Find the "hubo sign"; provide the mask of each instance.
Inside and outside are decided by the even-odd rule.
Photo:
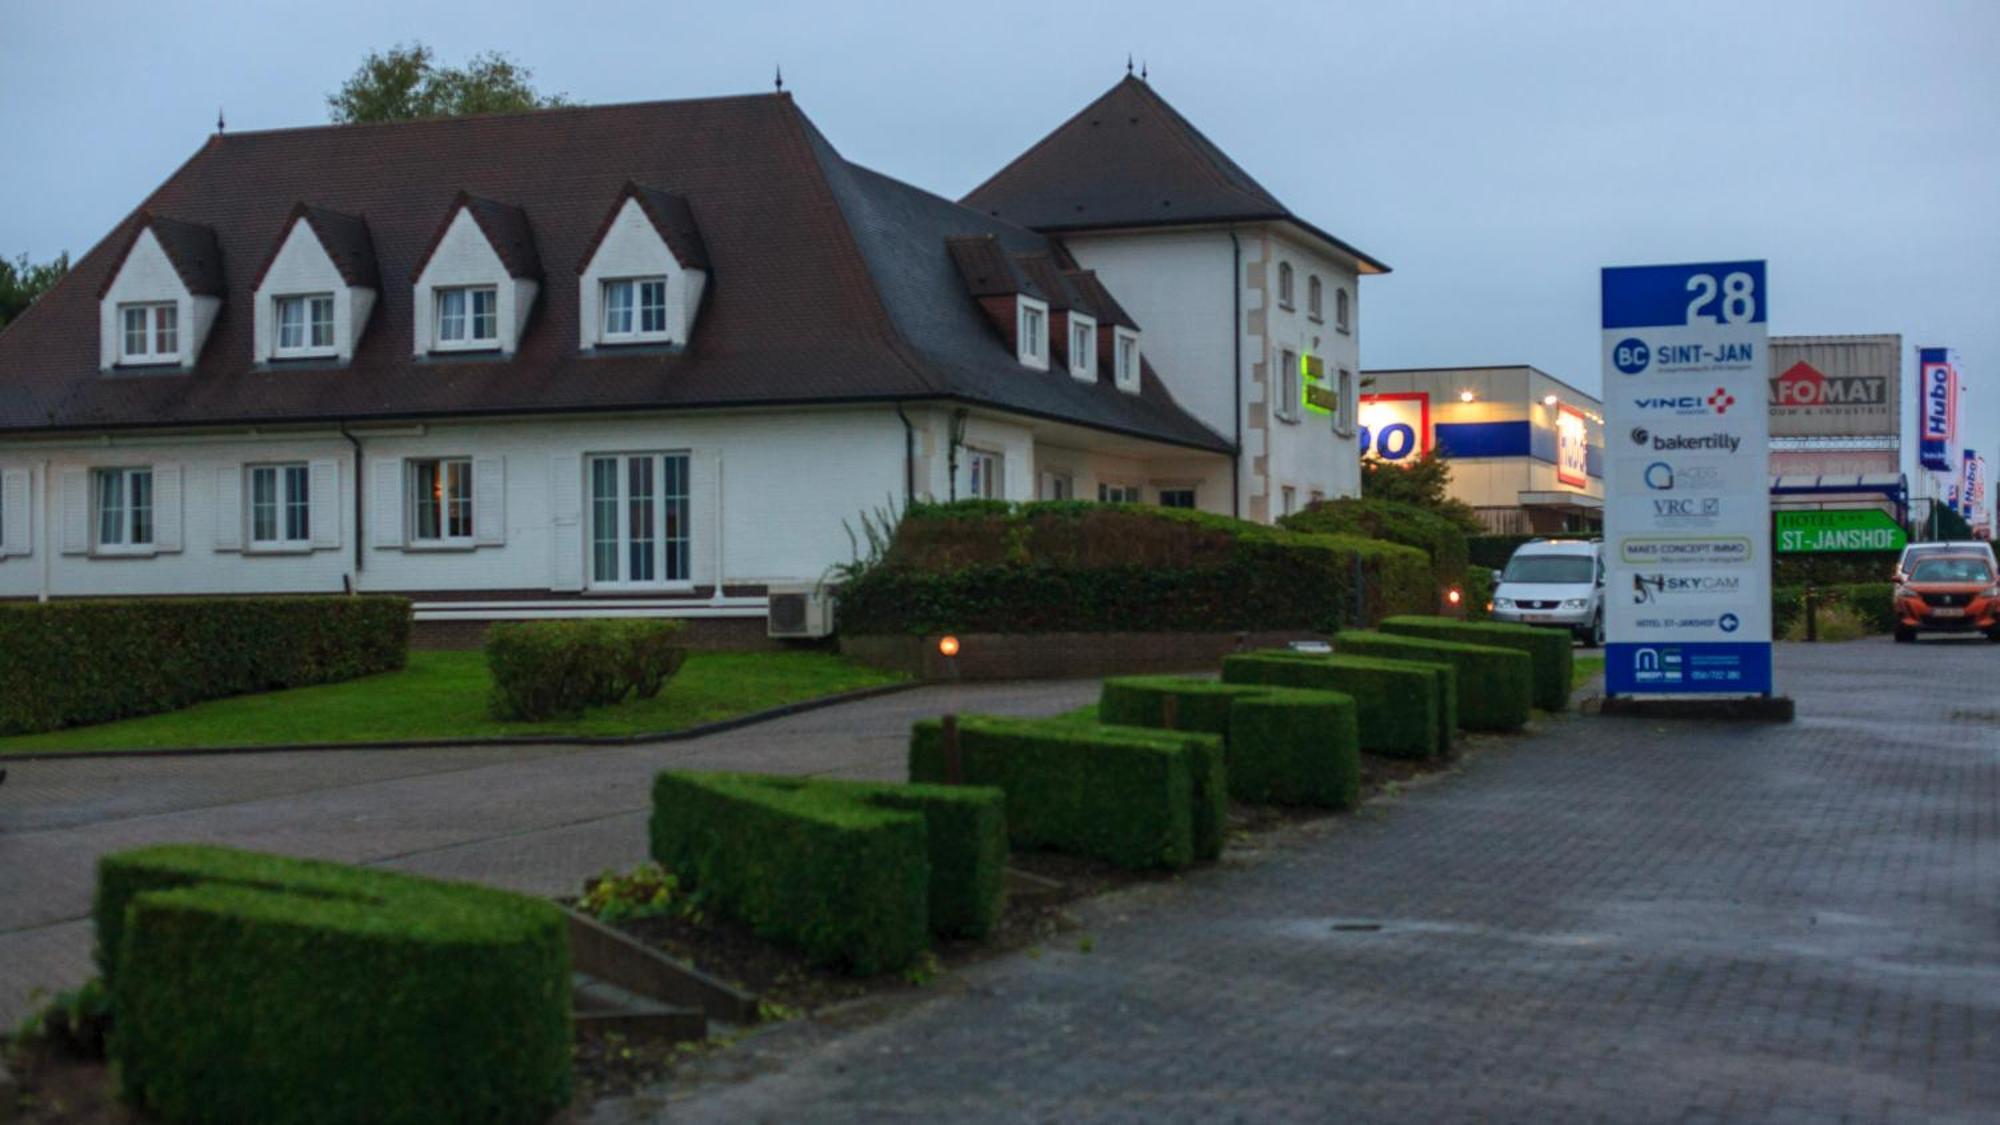
[[[1429,395],[1422,392],[1406,393],[1364,394],[1359,399],[1359,432],[1361,455],[1366,458],[1399,464],[1418,460],[1431,450],[1431,437]]]
[[[1607,461],[1605,520],[1607,693],[1611,695],[1771,695],[1768,450],[1771,415],[1763,410],[1734,407],[1768,401],[1771,372],[1767,347],[1765,267],[1762,261],[1608,268],[1602,272],[1602,338],[1607,432],[1625,451]]]
[[[1920,462],[1923,468],[1938,472],[1952,472],[1952,450],[1956,442],[1958,377],[1952,357],[1945,348],[1919,348],[1920,434]]]

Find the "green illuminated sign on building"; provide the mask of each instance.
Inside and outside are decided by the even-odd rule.
[[[1907,544],[1907,533],[1886,513],[1877,509],[1856,510],[1782,511],[1774,513],[1776,549],[1780,553],[1823,553],[1872,551],[1898,552]]]
[[[1302,389],[1303,406],[1306,410],[1321,414],[1335,414],[1338,407],[1337,390],[1324,384],[1324,365],[1322,357],[1300,354],[1299,359],[1300,382]]]

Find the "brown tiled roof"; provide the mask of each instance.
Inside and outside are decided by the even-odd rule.
[[[1354,258],[1364,272],[1388,272],[1388,266],[1295,215],[1143,81],[1130,75],[963,198],[965,205],[1008,222],[1048,232],[1238,221],[1288,221]]]
[[[412,282],[420,276],[461,210],[469,211],[511,277],[538,281],[542,275],[540,257],[527,216],[519,207],[476,196],[462,189],[454,198],[410,275]]]
[[[297,204],[280,228],[268,254],[251,283],[252,290],[262,286],[264,278],[275,261],[296,222],[303,220],[308,223],[326,254],[347,285],[380,290],[381,284],[378,265],[365,219],[302,203]]]
[[[1007,253],[1050,252],[1050,241],[847,163],[784,95],[757,95],[424,121],[230,134],[213,138],[105,241],[80,258],[65,279],[0,334],[0,431],[341,421],[955,399],[1208,450],[1229,447],[1152,382],[1137,397],[1022,368],[965,294],[944,241],[954,235],[993,236]],[[514,271],[539,270],[540,260],[581,261],[628,183],[683,197],[700,217],[701,251],[716,275],[685,349],[584,353],[579,347],[577,285],[544,284],[516,353],[444,360],[413,357],[411,284],[439,229],[441,200],[510,200],[473,210]],[[253,359],[251,281],[285,219],[300,199],[341,215],[364,216],[384,287],[347,369],[262,371]],[[148,213],[209,227],[223,268],[212,274],[225,302],[191,373],[122,380],[99,375],[97,293]]]
[[[1090,307],[1094,309],[1100,323],[1117,325],[1137,330],[1139,326],[1102,283],[1093,270],[1065,270],[1065,277],[1076,289]]]
[[[975,297],[1026,295],[1045,299],[1047,295],[1022,273],[1017,263],[992,235],[947,236],[945,243],[968,292]]]
[[[1064,277],[1053,256],[1047,253],[1015,255],[1016,265],[1023,275],[1044,293],[1052,311],[1077,308],[1081,302],[1080,296]],[[1094,315],[1089,307],[1080,309],[1087,315]]]
[[[705,246],[688,200],[679,194],[630,183],[627,188],[629,195],[637,201],[683,268],[708,270],[709,265]]]
[[[150,229],[189,292],[201,296],[221,296],[225,291],[222,254],[218,248],[215,231],[206,225],[181,221],[142,210],[129,225],[129,234],[123,241],[115,262],[98,287],[97,294],[100,298],[105,294],[143,231]]]

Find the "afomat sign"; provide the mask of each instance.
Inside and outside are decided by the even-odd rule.
[[[1365,394],[1359,398],[1360,445],[1362,457],[1391,462],[1401,462],[1419,459],[1431,450],[1431,437],[1429,394],[1424,392]]]
[[[1902,358],[1900,336],[1781,337],[1770,340],[1769,418],[1772,437],[1893,437],[1901,431],[1900,380]]]

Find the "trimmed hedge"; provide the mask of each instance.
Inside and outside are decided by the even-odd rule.
[[[1445,589],[1461,584],[1469,563],[1467,535],[1450,520],[1426,508],[1405,502],[1367,497],[1356,497],[1320,501],[1278,521],[1282,528],[1307,533],[1340,535],[1385,540],[1423,550],[1428,558],[1440,600]]]
[[[1322,656],[1275,650],[1225,656],[1222,674],[1226,683],[1276,685],[1343,693],[1355,701],[1360,747],[1387,757],[1421,759],[1441,756],[1449,752],[1451,729],[1456,726],[1455,699],[1448,693],[1456,673],[1447,665],[1338,654]]]
[[[675,643],[685,624],[677,620],[588,619],[497,623],[490,628],[484,650],[494,686],[488,710],[500,720],[539,721],[581,715],[587,707],[614,705],[631,696],[639,700],[655,698],[684,662],[686,650]]]
[[[1100,694],[1099,717],[1104,724],[1164,728],[1166,698],[1175,699],[1175,728],[1223,735],[1226,782],[1229,796],[1247,802],[1308,805],[1336,808],[1350,807],[1358,798],[1360,782],[1359,745],[1354,700],[1336,693],[1163,676],[1147,676],[1107,679]]]
[[[1363,584],[1361,618],[1370,622],[1388,614],[1427,611],[1436,605],[1425,556],[1413,549],[1371,539],[1302,534],[1200,512],[1135,505],[1064,501],[1013,505],[992,501],[968,501],[947,505],[916,504],[905,514],[884,557],[842,587],[840,603],[841,630],[850,634],[1204,631],[1302,629],[1331,632],[1355,620],[1354,580],[1358,564]]]
[[[958,717],[961,776],[966,783],[995,786],[1006,793],[1006,824],[1011,844],[1098,857],[1128,868],[1180,868],[1220,854],[1228,807],[1221,740],[1213,735],[1094,725],[1068,720],[1017,719],[970,715]],[[938,783],[948,779],[941,721],[929,720],[914,725],[908,754],[911,781]]]
[[[570,972],[566,918],[552,903],[482,887],[218,847],[169,844],[101,858],[95,912],[101,960],[112,992],[113,1022],[107,1044],[126,1097],[168,1122],[531,1122],[544,1120],[570,1100]]]
[[[1549,712],[1566,711],[1571,693],[1574,637],[1566,630],[1496,622],[1465,622],[1443,617],[1401,616],[1384,619],[1379,627],[1382,632],[1519,650],[1529,655],[1533,663],[1534,704]]]
[[[1456,708],[1459,725],[1469,730],[1510,731],[1527,724],[1533,702],[1533,665],[1530,656],[1517,650],[1373,632],[1352,632],[1339,635],[1335,642],[1342,653],[1451,664],[1456,672]]]
[[[88,600],[0,604],[0,735],[38,732],[176,710],[210,699],[339,681],[402,668],[407,657],[411,606],[407,599],[378,596],[270,597]]]
[[[861,975],[903,967],[928,949],[932,933],[983,937],[999,915],[1006,847],[1002,794],[991,788],[881,784],[743,774],[666,771],[655,777],[650,833],[652,858],[688,880],[723,912],[740,919],[764,936],[796,945],[816,960],[844,966]]]

